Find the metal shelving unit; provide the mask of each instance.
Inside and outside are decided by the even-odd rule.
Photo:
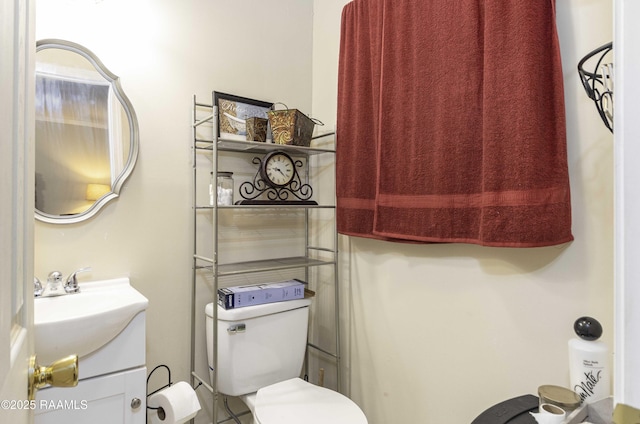
[[[335,220],[335,189],[333,195],[333,204],[308,205],[302,204],[238,205],[218,206],[215,190],[213,205],[200,205],[196,203],[199,191],[204,190],[198,183],[197,160],[200,154],[211,155],[211,165],[207,172],[217,175],[220,158],[218,152],[230,152],[235,155],[252,154],[265,154],[275,150],[284,150],[291,156],[306,158],[307,172],[305,178],[309,181],[309,157],[326,154],[335,155],[335,149],[320,148],[223,139],[217,136],[217,126],[218,111],[212,97],[211,104],[198,102],[195,95],[193,99],[192,132],[193,198],[193,271],[192,294],[191,357],[192,384],[200,383],[213,394],[212,414],[214,423],[227,421],[218,421],[218,402],[219,398],[215,377],[212,382],[207,376],[198,375],[196,371],[196,338],[204,338],[204,334],[196,334],[196,323],[203,311],[197,310],[197,272],[208,272],[212,281],[212,295],[208,302],[216,302],[216,295],[221,278],[225,277],[274,271],[302,269],[305,274],[305,281],[309,282],[311,269],[319,267],[332,267],[334,288],[335,349],[326,349],[308,341],[306,367],[309,361],[309,348],[319,352],[335,363],[337,391],[341,391],[340,363],[339,296],[337,259],[338,255],[338,238]],[[220,225],[219,212],[224,211],[281,213],[288,210],[300,210],[304,212],[305,256],[299,256],[225,263],[219,263],[219,245]],[[309,228],[314,223],[310,213],[315,210],[333,210],[333,246],[327,247],[310,245]],[[198,253],[198,214],[210,213],[211,225],[211,249],[213,253],[211,257]],[[211,139],[198,138],[198,128],[204,125],[212,126]],[[212,338],[217,346],[217,328],[214,324]],[[213,307],[213,320],[217,322],[217,308]],[[213,362],[217,363],[217,354],[214,349]]]

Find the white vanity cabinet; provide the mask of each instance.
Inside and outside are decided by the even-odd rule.
[[[145,364],[145,318],[146,312],[142,311],[136,315],[126,327],[111,341],[96,351],[79,359],[79,384],[72,388],[49,387],[36,392],[35,424],[144,424],[146,420],[146,386],[147,370]]]
[[[35,424],[59,424],[63,423],[92,424],[145,424],[146,366],[137,369],[81,380],[76,388],[48,388],[39,392],[36,401]]]

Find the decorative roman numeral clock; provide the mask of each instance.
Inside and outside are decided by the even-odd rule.
[[[252,181],[243,182],[238,189],[243,200],[239,200],[236,204],[243,205],[293,204],[316,205],[318,203],[310,199],[313,193],[312,187],[301,179],[297,169],[303,167],[303,161],[293,159],[285,151],[277,150],[268,153],[261,158],[255,156],[252,161],[259,168]]]

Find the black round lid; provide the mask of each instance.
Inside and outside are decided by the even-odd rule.
[[[603,330],[601,324],[595,319],[591,317],[584,316],[577,319],[574,324],[574,331],[580,338],[588,341],[592,341],[596,340],[601,337]]]

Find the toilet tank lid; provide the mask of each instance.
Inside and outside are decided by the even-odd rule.
[[[250,306],[226,310],[217,304],[218,320],[227,321],[235,321],[273,314],[309,306],[311,302],[311,298],[300,299]],[[213,307],[214,303],[208,303],[205,308],[205,312],[207,316],[213,318]]]

